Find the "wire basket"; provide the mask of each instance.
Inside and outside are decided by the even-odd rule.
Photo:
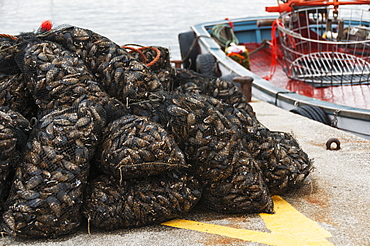
[[[337,85],[370,83],[370,13],[368,10],[342,8],[336,9],[328,7],[316,7],[314,8],[303,8],[287,13],[283,13],[279,18],[277,23],[279,51],[278,57],[281,64],[288,77],[309,83],[316,87],[321,87]]]

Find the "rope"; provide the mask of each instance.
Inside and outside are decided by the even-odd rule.
[[[188,51],[184,57],[181,61],[183,63],[189,58],[191,53],[197,44],[198,43],[198,39],[201,37],[204,37],[209,38],[209,36],[201,35],[197,36],[196,36],[193,41]]]
[[[130,49],[131,51],[128,53],[138,52],[141,56],[143,60],[144,65],[146,62],[146,57],[143,53],[139,48],[129,47],[131,46],[122,45],[121,47],[126,49]]]
[[[249,52],[249,55],[252,55],[256,53],[266,47],[272,44],[266,39],[265,39],[263,40],[262,41],[262,42],[260,46],[253,50],[254,51]]]
[[[278,57],[278,48],[276,34],[276,30],[278,26],[284,26],[284,25],[280,19],[276,19],[273,23],[272,25],[271,36],[272,34],[271,41],[271,45],[270,43],[271,51],[271,60],[270,73],[268,76],[262,77],[266,80],[271,80],[276,70],[277,61]]]
[[[154,47],[150,47],[152,46],[148,47],[143,47],[138,49],[148,49],[148,48],[153,50],[156,51],[156,57],[149,63],[145,65],[149,67],[155,64],[160,58],[160,52],[158,48]]]
[[[234,25],[232,21],[228,18],[225,18],[225,20],[227,20],[229,25],[234,32]]]
[[[241,55],[241,54],[233,52],[230,53],[226,55],[229,57],[234,56],[241,58],[240,59],[242,60],[238,63],[242,63],[243,61],[246,57]]]
[[[18,39],[18,38],[12,35],[6,34],[0,34],[0,37],[6,37],[11,39],[14,40],[14,41]]]
[[[230,27],[224,24],[218,24],[213,27],[211,31],[211,34],[222,47],[227,47],[232,43],[238,44],[239,42],[237,38],[234,33]]]
[[[158,48],[150,46],[146,46],[144,47],[142,46],[138,48],[135,48],[127,45],[123,45],[120,47],[132,50],[128,53],[137,52],[141,55],[143,59],[143,63],[147,66],[149,67],[154,65],[160,58],[160,51]],[[147,59],[145,55],[142,51],[142,50],[146,50],[144,49],[151,49],[155,51],[156,52],[156,56],[151,62],[147,63]],[[136,45],[139,46],[141,45]]]

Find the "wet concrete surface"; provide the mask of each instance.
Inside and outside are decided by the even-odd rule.
[[[353,135],[288,112],[264,102],[254,100],[251,104],[255,111],[259,121],[271,130],[288,132],[293,134],[303,149],[314,162],[315,169],[309,176],[304,186],[291,193],[281,197],[295,209],[326,231],[331,235],[326,238],[328,245],[370,245],[370,188],[370,142],[366,140]],[[293,241],[301,236],[287,232],[283,242],[277,243],[273,240],[263,244],[259,240],[245,239],[210,233],[159,225],[133,229],[126,229],[109,232],[98,231],[92,228],[89,235],[87,225],[83,225],[79,231],[72,235],[58,239],[26,240],[17,238],[5,237],[1,240],[1,245],[97,245],[101,246],[110,245],[181,245],[202,246],[225,245],[285,245],[296,245]],[[229,228],[260,232],[271,233],[266,224],[259,214],[243,215],[225,215],[197,209],[186,215],[183,219],[214,225],[220,225]],[[340,139],[342,149],[335,151],[326,150],[326,142],[331,136]],[[312,237],[316,235],[318,231],[312,230]],[[307,245],[302,241],[301,245]]]
[[[298,115],[294,115],[288,112],[269,104],[256,101],[252,105],[260,121],[271,130],[289,132],[293,134],[303,149],[314,161],[315,170],[310,174],[307,186],[295,193],[283,197],[298,210],[321,225],[321,226],[333,234],[328,240],[336,245],[370,245],[370,228],[369,224],[370,214],[370,192],[368,188],[370,183],[370,142],[364,139],[322,124]],[[335,151],[326,150],[326,141],[331,137],[339,138],[342,149]]]

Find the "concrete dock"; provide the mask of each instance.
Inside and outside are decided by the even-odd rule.
[[[97,245],[101,246],[110,245],[184,245],[199,246],[234,245],[343,245],[370,245],[370,141],[291,113],[264,102],[254,100],[251,104],[255,111],[260,122],[271,130],[288,132],[293,134],[303,149],[314,162],[315,169],[309,176],[304,186],[293,193],[287,195],[274,197],[275,207],[275,214],[227,215],[196,209],[181,219],[168,222],[161,225],[150,226],[134,229],[126,229],[109,232],[96,231],[92,228],[90,235],[86,225],[73,235],[53,240],[25,240],[16,238],[4,237],[1,241],[1,245]],[[341,141],[341,150],[326,150],[326,141],[333,136]]]

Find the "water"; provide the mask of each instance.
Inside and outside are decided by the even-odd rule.
[[[62,24],[68,24],[90,29],[109,38],[120,45],[131,44],[162,46],[169,48],[172,59],[181,59],[178,42],[178,33],[188,31],[190,26],[202,22],[248,16],[259,16],[269,14],[264,11],[265,6],[276,6],[276,0],[246,0],[242,1],[232,0],[225,1],[221,0],[127,0],[120,1],[114,0],[34,0],[0,0],[0,33],[16,35],[22,32],[36,31],[43,20],[51,20],[55,26]]]

